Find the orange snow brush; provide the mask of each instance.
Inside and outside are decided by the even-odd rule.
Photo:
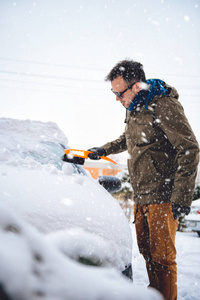
[[[82,158],[87,158],[85,159],[90,158],[87,156],[91,153],[94,153],[91,151],[82,150],[72,149],[66,149],[64,150],[65,154],[74,156]],[[117,164],[116,162],[109,158],[105,156],[100,156],[100,158],[108,161],[114,163],[112,164]]]

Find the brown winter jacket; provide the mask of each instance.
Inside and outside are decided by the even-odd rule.
[[[183,107],[177,99],[179,96],[176,90],[166,85],[169,94],[166,96],[155,96],[151,102],[147,109],[143,106],[136,110],[131,111],[127,111],[126,126],[125,131],[118,139],[101,146],[106,150],[107,154],[116,154],[127,150],[130,156],[128,160],[128,166],[131,182],[134,192],[134,202],[141,205],[168,202],[174,202],[186,206],[190,206],[192,201],[199,158],[199,147],[193,132],[184,113]]]

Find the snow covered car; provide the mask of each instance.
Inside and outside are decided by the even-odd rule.
[[[38,121],[20,120],[1,118],[0,123],[0,204],[10,208],[16,214],[43,233],[46,238],[70,258],[84,264],[98,266],[115,268],[131,278],[132,274],[131,262],[132,258],[132,240],[131,231],[127,220],[117,201],[95,180],[90,177],[80,165],[65,162],[60,159],[64,153],[64,148],[68,146],[68,140],[55,123],[49,122],[45,123]]]
[[[191,211],[189,215],[185,216],[185,218],[186,226],[193,231],[197,232],[200,238],[200,199],[199,199],[192,202]]]

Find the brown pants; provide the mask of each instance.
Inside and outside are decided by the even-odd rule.
[[[146,261],[146,266],[150,283],[149,287],[153,287],[161,292],[166,300],[173,300],[177,299],[177,271],[176,258],[175,237],[178,224],[178,220],[174,220],[172,211],[171,210],[171,203],[164,203],[162,204],[142,205],[144,206],[135,205],[136,218],[135,222],[138,246],[140,252],[144,257]]]

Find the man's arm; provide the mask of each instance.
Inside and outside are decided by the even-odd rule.
[[[126,140],[125,133],[123,133],[119,138],[111,142],[106,143],[105,145],[101,146],[104,150],[105,149],[107,155],[113,154],[117,154],[127,150]]]
[[[96,160],[100,159],[100,156],[106,156],[110,154],[116,154],[124,151],[127,150],[125,133],[123,133],[119,138],[100,147],[94,147],[87,150],[94,152],[88,155],[89,158],[92,159]]]
[[[180,103],[176,100],[172,98],[161,98],[157,103],[155,110],[155,115],[157,119],[157,123],[159,127],[163,130],[171,144],[175,148],[177,153],[176,156],[177,169],[175,174],[174,185],[171,197],[171,202],[185,206],[190,206],[192,201],[194,192],[196,175],[197,175],[197,168],[199,160],[199,147],[196,139],[194,134],[184,113],[184,111]]]

